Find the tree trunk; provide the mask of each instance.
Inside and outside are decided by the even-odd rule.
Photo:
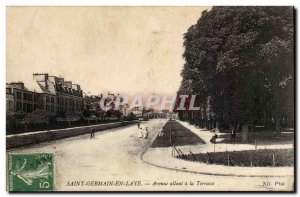
[[[219,122],[217,120],[216,123],[215,133],[220,133],[219,126]]]
[[[246,124],[242,124],[242,142],[244,142],[248,141],[249,132],[248,125],[249,124],[244,123]]]
[[[210,120],[208,120],[207,125],[207,130],[210,130]]]
[[[264,112],[263,121],[263,126],[266,127],[267,117],[266,112]]]
[[[281,131],[282,127],[281,126],[280,118],[277,114],[276,117],[276,121],[275,119],[276,123],[276,136],[281,136]]]
[[[254,134],[253,135],[254,129],[254,123],[255,122],[251,121],[251,126],[250,124],[251,128],[250,133],[248,135],[248,139],[250,139]]]
[[[275,112],[275,122],[276,132],[276,136],[281,136],[281,120],[280,109],[278,92],[276,91]]]
[[[279,87],[275,88],[275,120],[276,132],[276,136],[280,136],[281,134],[281,109],[279,94]]]

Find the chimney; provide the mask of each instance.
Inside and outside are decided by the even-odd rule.
[[[64,78],[58,78],[58,83],[61,83],[63,87],[64,85]]]
[[[72,89],[72,81],[65,81],[65,86]]]
[[[49,86],[48,83],[48,75],[49,77],[48,73],[45,73],[45,86],[47,90]]]
[[[13,88],[24,89],[24,83],[19,81],[20,82],[12,82],[11,81],[10,86],[12,86]]]
[[[72,84],[73,89],[80,91],[81,90],[80,85],[76,84]]]

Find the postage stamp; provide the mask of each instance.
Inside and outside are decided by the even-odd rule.
[[[53,174],[54,169],[53,154],[49,153],[37,153],[33,154],[8,154],[8,171],[9,191],[15,192],[28,191],[54,191],[54,172]]]

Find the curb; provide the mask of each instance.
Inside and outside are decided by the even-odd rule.
[[[156,138],[159,132],[157,132],[157,133],[153,139],[151,139],[150,145],[141,153],[141,157],[140,157],[142,161],[150,165],[161,168],[175,171],[180,172],[186,172],[195,174],[199,174],[217,176],[223,176],[242,177],[263,177],[267,178],[272,177],[294,177],[294,175],[255,175],[242,175],[227,173],[229,174],[223,173],[216,173],[204,172],[189,170],[163,166],[144,160],[144,155],[148,150],[149,149]],[[205,165],[216,165],[214,164],[206,164],[202,163]],[[221,166],[226,168],[228,166],[220,165]],[[232,168],[232,166],[231,166],[227,168]],[[252,167],[255,168],[260,168],[258,167]],[[189,161],[184,161],[187,162],[191,162]],[[163,125],[160,129],[162,129]],[[238,168],[242,168],[244,167],[240,167]],[[218,166],[217,164],[216,166]],[[295,169],[294,170],[295,172]]]

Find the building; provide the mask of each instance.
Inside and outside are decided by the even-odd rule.
[[[14,82],[6,84],[6,97],[7,111],[15,113],[13,112],[22,111],[28,113],[29,113],[36,109],[41,107],[41,101],[40,103],[39,93],[32,91],[29,90],[25,87],[23,82]]]
[[[83,112],[83,92],[79,84],[73,84],[72,81],[64,81],[64,78],[61,77],[51,76],[47,73],[34,73],[33,75],[34,81],[33,85],[34,89],[32,92],[25,87],[23,82],[14,82],[6,84],[6,89],[7,111],[14,113],[18,111],[29,113],[36,109],[43,109],[56,114],[62,116],[69,112]]]
[[[129,111],[135,115],[135,117],[142,117],[143,115],[143,108],[141,107],[135,107],[133,108]]]
[[[67,112],[82,112],[84,107],[83,102],[83,92],[79,84],[73,84],[72,81],[65,81],[64,78],[55,76],[50,76],[46,73],[38,74],[40,73],[36,73],[32,75],[36,81],[43,92],[41,93],[43,102],[43,106],[45,110],[54,112],[59,115],[63,115]]]
[[[164,111],[159,112],[151,111],[152,112],[148,112],[144,114],[143,113],[143,117],[150,119],[167,119],[165,118],[174,119],[178,119],[178,115],[177,113]]]
[[[125,115],[125,117],[130,115],[131,111],[128,104],[127,104],[120,106],[120,109],[123,115],[124,117]]]
[[[153,112],[148,112],[143,115],[143,117],[150,119],[158,119],[156,118],[160,119],[163,119],[168,118],[168,114],[164,112],[157,112],[151,111]]]

